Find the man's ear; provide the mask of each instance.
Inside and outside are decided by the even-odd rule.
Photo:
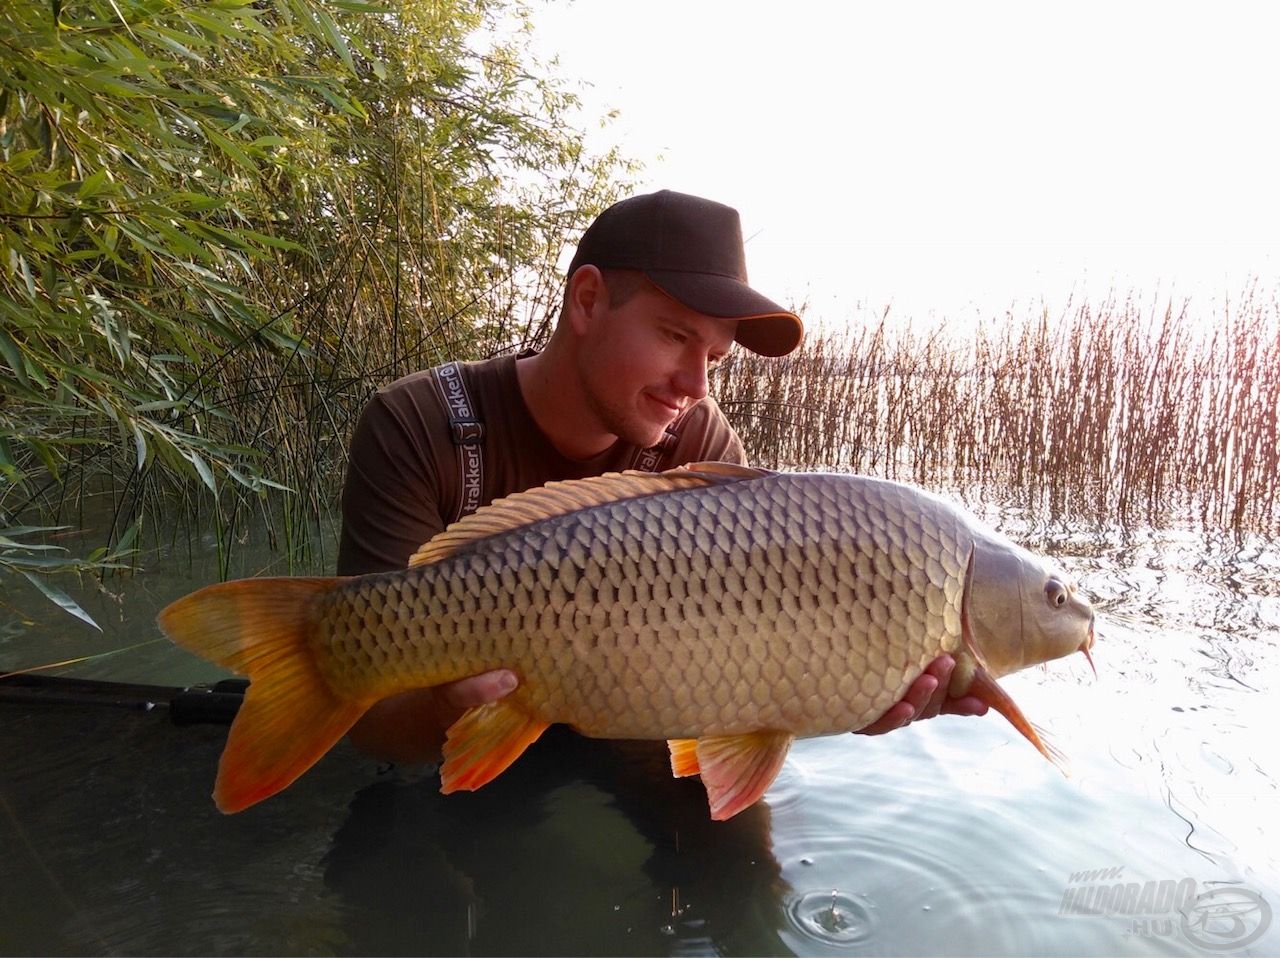
[[[578,268],[570,279],[566,303],[568,311],[568,319],[573,330],[580,335],[584,335],[592,322],[608,304],[608,293],[602,274],[596,266],[585,265]]]

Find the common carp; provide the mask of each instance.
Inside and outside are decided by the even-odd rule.
[[[701,774],[714,819],[726,819],[757,801],[775,778],[795,737],[859,730],[884,713],[938,654],[957,657],[949,693],[975,695],[1005,715],[1047,758],[1055,757],[995,679],[1016,670],[1093,646],[1093,611],[1069,579],[942,499],[908,485],[854,475],[776,472],[718,463],[700,463],[662,473],[627,472],[557,483],[498,500],[454,524],[420,548],[404,571],[351,577],[246,579],[209,586],[170,604],[159,616],[160,627],[177,645],[252,678],[220,762],[214,797],[223,812],[237,812],[287,787],[337,742],[372,704],[395,693],[507,667],[519,674],[518,689],[499,702],[470,709],[447,731],[441,791],[476,790],[506,769],[552,723],[567,723],[588,737],[669,740],[674,775]]]

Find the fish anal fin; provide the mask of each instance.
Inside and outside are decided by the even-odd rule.
[[[470,708],[448,729],[443,750],[444,761],[441,770],[441,792],[447,794],[457,791],[473,791],[493,780],[507,768],[544,732],[550,723],[532,717],[511,703],[504,700]]]
[[[317,668],[311,643],[321,597],[342,583],[338,578],[288,577],[238,580],[206,587],[167,606],[157,619],[166,636],[183,648],[249,676],[251,683],[232,727],[220,762],[214,797],[221,812],[238,812],[288,786],[330,749],[350,728],[371,703],[338,698]]]
[[[789,733],[763,730],[737,735],[699,738],[696,747],[696,758],[702,780],[707,790],[712,820],[722,821],[731,818],[760,799],[781,770],[793,739]]]
[[[661,473],[629,471],[579,479],[550,482],[543,486],[497,499],[451,525],[418,549],[409,559],[409,567],[440,561],[476,541],[542,520],[610,502],[690,488],[759,477],[773,473],[725,463],[695,463]]]
[[[967,694],[976,697],[1001,714],[1053,764],[1066,774],[1065,757],[1054,747],[1048,743],[1043,733],[1030,723],[1015,702],[983,668],[977,668]]]
[[[674,739],[668,741],[673,777],[680,778],[701,774],[697,756],[697,739]]]

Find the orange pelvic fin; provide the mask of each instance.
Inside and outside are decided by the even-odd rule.
[[[168,605],[158,616],[159,626],[172,641],[191,652],[250,677],[251,684],[229,734],[220,763],[213,797],[223,813],[237,812],[287,787],[331,748],[366,710],[368,703],[345,701],[335,696],[317,668],[309,638],[314,627],[317,602],[343,580],[336,578],[289,577],[241,580],[209,586]]]
[[[696,749],[698,743],[696,739],[668,740],[673,777],[682,778],[700,774],[700,767],[698,762]]]
[[[441,770],[442,793],[448,794],[460,790],[473,791],[490,782],[504,771],[545,731],[549,723],[531,717],[506,700],[469,708],[448,730],[443,750],[444,760]]]
[[[707,737],[696,740],[695,760],[707,790],[712,820],[726,820],[758,801],[771,784],[781,769],[794,737],[785,732],[759,731],[740,735]],[[673,768],[676,762],[673,749]]]
[[[1052,763],[1065,773],[1065,758],[1062,753],[1046,741],[1044,735],[1028,721],[1017,705],[989,674],[984,668],[977,668],[967,694],[976,697],[1001,714]]]

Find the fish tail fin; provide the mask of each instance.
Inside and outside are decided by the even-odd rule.
[[[1067,766],[1065,756],[1055,747],[1047,741],[1047,736],[1028,720],[1017,705],[984,668],[980,667],[975,670],[972,683],[966,693],[976,697],[1001,714],[1053,764],[1066,776]]]
[[[343,580],[339,578],[291,577],[241,580],[209,586],[168,605],[158,616],[159,626],[172,641],[191,652],[250,677],[251,684],[229,734],[220,764],[213,797],[223,813],[237,812],[284,789],[310,767],[344,735],[367,708],[369,703],[344,700],[335,695],[318,669],[310,639],[315,627],[319,600]]]

